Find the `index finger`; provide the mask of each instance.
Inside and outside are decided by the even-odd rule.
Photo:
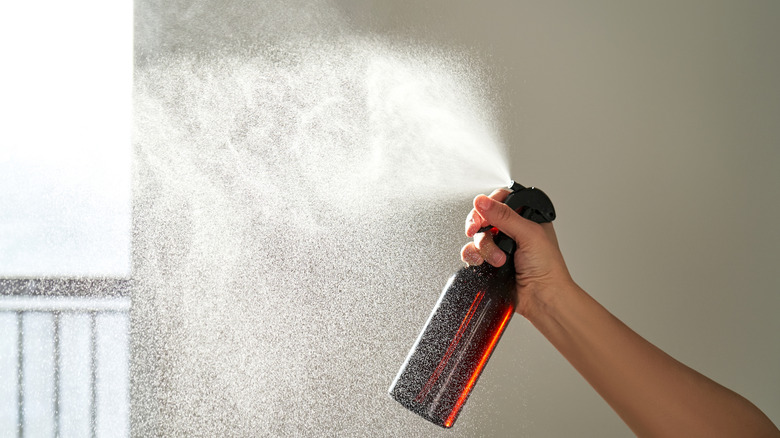
[[[493,226],[503,232],[518,243],[528,240],[529,236],[540,231],[547,232],[543,227],[532,221],[524,218],[506,204],[498,202],[486,196],[480,195],[475,198],[474,203],[475,208],[480,215]],[[548,227],[551,232],[553,227]]]
[[[476,209],[472,209],[468,215],[466,220],[465,229],[466,234],[468,237],[472,237],[476,234],[478,230],[490,224],[482,217]],[[500,188],[493,191],[489,196],[490,198],[500,202],[503,202],[511,192],[508,188]]]

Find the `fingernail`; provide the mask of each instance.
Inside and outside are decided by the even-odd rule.
[[[492,206],[492,203],[490,199],[484,196],[482,196],[477,199],[477,205],[481,210],[486,211]]]
[[[495,266],[498,267],[502,266],[504,262],[504,253],[501,251],[496,251],[490,255],[490,263]]]

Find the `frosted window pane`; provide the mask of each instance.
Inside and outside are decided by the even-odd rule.
[[[15,312],[0,312],[0,349],[0,437],[15,437],[18,423],[18,330],[17,316]]]
[[[96,319],[97,376],[96,385],[97,409],[96,430],[98,436],[112,436],[116,437],[129,436],[129,413],[128,320],[127,314],[99,314]]]
[[[24,430],[26,436],[43,437],[54,436],[54,323],[53,316],[48,313],[31,312],[23,315],[23,392]]]
[[[65,313],[60,319],[60,437],[85,437],[90,435],[91,429],[91,327],[89,314]]]
[[[130,151],[132,80],[132,1],[73,0],[69,1],[42,0],[33,2],[17,1],[0,1],[0,50],[5,68],[0,69],[0,114],[4,120],[0,132],[0,276],[14,277],[59,276],[129,276],[130,269]]]

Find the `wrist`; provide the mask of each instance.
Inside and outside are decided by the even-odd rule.
[[[555,319],[556,315],[560,314],[566,303],[570,301],[585,292],[570,278],[563,281],[546,284],[536,285],[518,286],[518,304],[517,311],[536,326],[545,325],[548,320]]]

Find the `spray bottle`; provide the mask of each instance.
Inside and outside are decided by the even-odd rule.
[[[496,268],[488,263],[462,268],[449,279],[423,329],[390,387],[389,392],[391,396],[409,410],[444,428],[451,428],[516,308],[514,253],[516,244],[510,237],[489,225],[478,231],[494,233],[494,243],[507,254],[507,261],[502,267]],[[549,222],[555,219],[555,211],[549,198],[540,190],[533,187],[527,188],[512,181],[508,187],[511,191],[504,202],[523,217],[538,223]]]

